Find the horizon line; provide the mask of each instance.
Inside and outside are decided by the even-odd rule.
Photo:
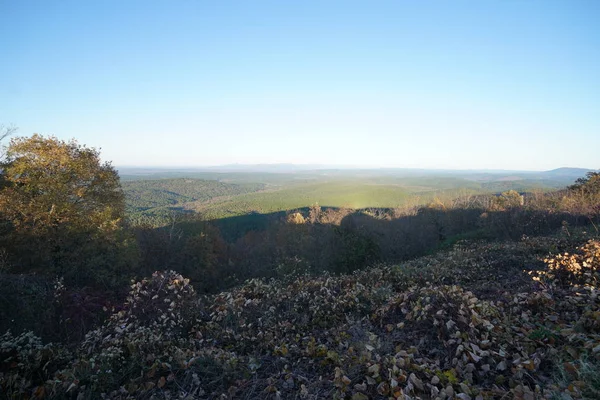
[[[305,164],[283,163],[262,163],[252,164],[234,163],[232,164],[202,165],[122,165],[112,164],[116,169],[127,168],[149,169],[147,168],[178,170],[186,169],[203,170],[210,169],[227,168],[280,167],[284,166],[289,167],[304,168],[303,171],[330,170],[394,170],[439,171],[474,172],[546,172],[560,170],[577,170],[600,171],[600,169],[596,169],[584,167],[578,167],[564,166],[548,169],[513,169],[491,168],[452,168],[430,167],[409,167],[387,166],[372,166],[325,164]]]

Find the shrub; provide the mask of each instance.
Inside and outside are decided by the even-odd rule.
[[[560,286],[579,285],[583,284],[597,286],[600,281],[600,241],[596,240],[591,240],[582,246],[577,248],[573,254],[569,253],[559,254],[553,257],[549,257],[544,260],[548,266],[547,271],[540,271],[532,274],[534,280],[538,281],[549,282]]]
[[[41,339],[30,331],[15,336],[9,331],[0,336],[0,394],[4,393],[9,398],[29,398],[32,393],[35,397],[43,398],[46,391],[44,385],[52,376],[54,372],[66,366],[72,355],[63,347],[50,344],[42,345]]]

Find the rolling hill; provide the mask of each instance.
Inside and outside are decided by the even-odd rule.
[[[200,213],[207,218],[214,219],[252,213],[268,213],[298,209],[317,203],[326,207],[369,208],[395,208],[424,204],[438,198],[450,198],[465,194],[500,193],[509,190],[524,192],[535,190],[545,191],[558,189],[571,184],[590,170],[575,168],[562,168],[544,172],[522,171],[466,171],[403,169],[336,169],[313,166],[286,165],[259,165],[253,166],[239,165],[199,169],[135,168],[125,168],[120,170],[127,202],[127,209],[132,220],[149,219],[159,224],[165,221],[165,216],[174,210]]]

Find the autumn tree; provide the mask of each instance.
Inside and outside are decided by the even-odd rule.
[[[115,249],[111,246],[120,241],[121,223],[124,213],[124,197],[116,170],[107,162],[101,162],[98,151],[81,145],[74,140],[66,142],[53,137],[44,137],[37,134],[28,138],[16,138],[11,141],[6,152],[6,160],[2,173],[5,184],[0,191],[0,211],[12,227],[7,239],[13,244],[13,254],[17,258],[16,263],[26,270],[45,271],[50,270],[61,275],[75,275],[80,281],[84,263],[90,268],[98,268],[111,260]]]
[[[505,210],[513,208],[517,208],[524,205],[524,197],[518,192],[514,190],[504,191],[500,196],[497,196],[494,200],[494,206],[495,210]]]
[[[583,177],[576,180],[574,184],[568,187],[569,191],[569,195],[563,198],[563,207],[572,213],[574,212],[585,216],[590,219],[594,218],[597,222],[600,218],[600,172],[590,171]]]
[[[315,203],[309,207],[309,215],[308,220],[313,224],[317,223],[321,220],[320,219],[322,212],[321,208],[318,203]]]
[[[600,193],[600,172],[590,171],[583,177],[577,179],[573,185],[569,186],[569,189],[573,191],[579,191],[586,194],[593,194]]]

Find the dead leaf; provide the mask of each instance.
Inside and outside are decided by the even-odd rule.
[[[161,376],[161,377],[158,382],[157,386],[160,388],[164,387],[166,383],[166,380],[164,376]]]

